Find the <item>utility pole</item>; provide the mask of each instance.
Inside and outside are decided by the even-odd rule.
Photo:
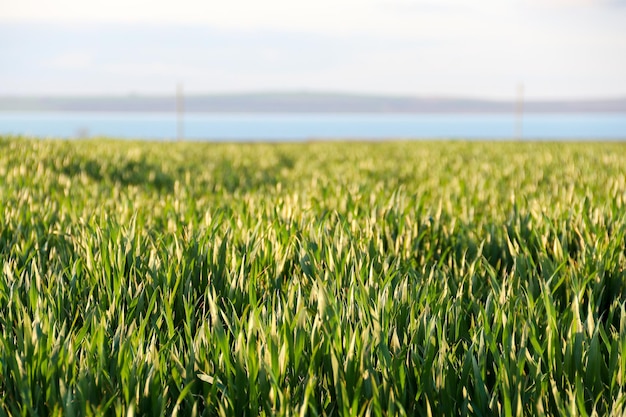
[[[519,83],[517,87],[516,115],[516,140],[523,140],[523,128],[524,106],[524,83]]]
[[[183,87],[182,83],[178,83],[177,88],[176,102],[177,122],[177,137],[179,142],[182,142],[184,137],[184,122],[183,118],[184,114],[184,102]]]

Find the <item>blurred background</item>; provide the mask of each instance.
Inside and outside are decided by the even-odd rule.
[[[524,119],[525,130],[520,122],[521,114],[549,113],[610,114],[615,138],[626,136],[618,116],[626,112],[626,0],[475,0],[325,0],[309,1],[267,0],[263,2],[249,0],[213,1],[113,0],[106,2],[22,0],[18,2],[0,0],[0,133],[40,135],[45,132],[14,127],[25,119],[41,125],[46,122],[23,113],[35,111],[164,112],[206,113],[363,113],[374,114],[477,113],[508,114],[506,133],[497,129],[476,136],[492,137],[532,135],[533,119]],[[47,127],[51,135],[86,136],[97,127],[92,120],[70,121],[65,131]],[[392,131],[380,136],[463,137],[463,132],[417,130]],[[207,120],[195,137],[225,137],[229,131],[215,133],[216,126]],[[154,132],[103,130],[91,133],[158,137]],[[165,138],[181,134],[168,131],[159,136]],[[347,136],[368,136],[362,132],[347,132]],[[195,128],[192,122],[186,134],[191,137]],[[320,136],[323,132],[311,131],[309,137]]]

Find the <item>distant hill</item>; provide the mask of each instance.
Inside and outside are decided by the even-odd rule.
[[[512,101],[500,101],[454,98],[432,98],[316,93],[258,93],[254,94],[190,95],[184,97],[184,110],[188,113],[222,113],[227,112],[240,113],[244,112],[265,113],[455,113],[510,113],[515,111],[517,105]],[[154,112],[172,112],[176,110],[176,99],[172,96],[129,95],[125,96],[93,97],[32,97],[0,96],[0,111],[71,111]],[[599,100],[527,101],[524,105],[524,112],[530,113],[617,112],[626,112],[626,98]]]

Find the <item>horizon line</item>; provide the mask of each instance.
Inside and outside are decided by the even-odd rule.
[[[319,96],[333,97],[371,98],[433,100],[454,101],[476,101],[498,103],[516,102],[517,98],[513,93],[510,98],[500,98],[485,96],[456,95],[444,94],[410,94],[375,92],[365,92],[330,90],[291,89],[286,90],[274,89],[263,89],[265,90],[226,91],[216,92],[184,91],[184,97],[188,98],[195,97],[235,97],[258,96]],[[147,92],[135,91],[111,93],[99,92],[75,93],[0,93],[0,98],[5,99],[91,99],[112,98],[121,99],[144,98],[171,98],[177,95],[176,89],[173,88],[171,92]],[[626,93],[608,96],[604,95],[580,97],[525,97],[524,102],[591,102],[622,101],[626,100]]]

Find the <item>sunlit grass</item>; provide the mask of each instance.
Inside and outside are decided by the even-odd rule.
[[[94,141],[41,141],[0,139],[0,415],[377,415],[623,415],[626,411],[626,148],[623,144],[410,142],[282,144],[278,145],[188,144]]]

